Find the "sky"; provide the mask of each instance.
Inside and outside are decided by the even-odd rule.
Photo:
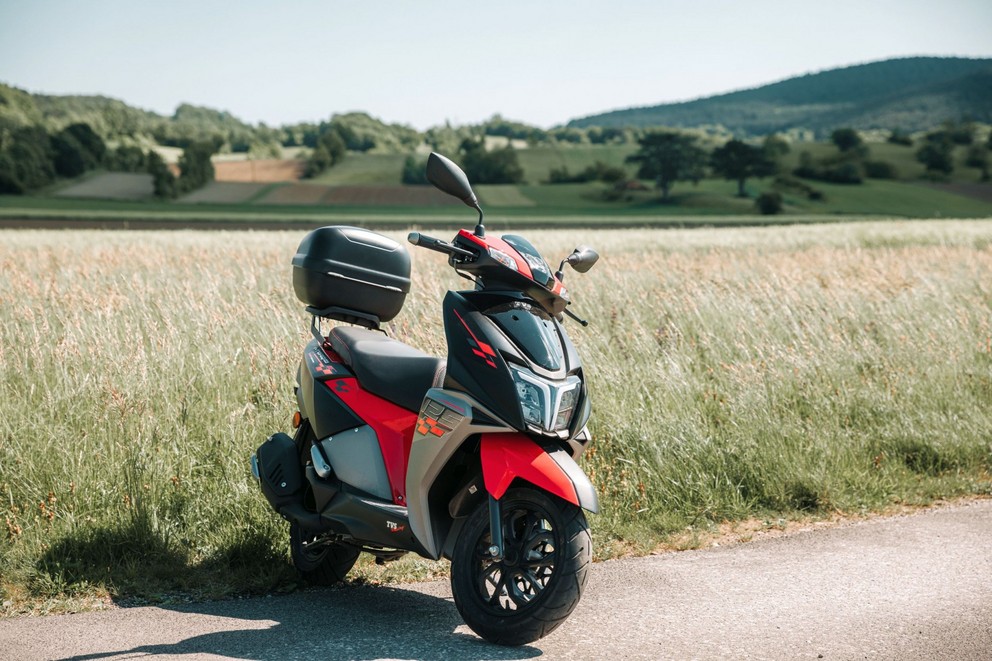
[[[469,125],[496,115],[548,128],[578,117],[623,108],[688,100],[761,85],[802,74],[894,57],[918,55],[992,57],[992,0],[759,0],[469,1],[211,1],[0,0],[0,81],[34,93],[104,95],[169,116],[181,102],[225,110],[250,123],[264,122],[270,126],[327,119],[337,112],[364,111],[387,122],[409,124],[420,130],[446,122]]]

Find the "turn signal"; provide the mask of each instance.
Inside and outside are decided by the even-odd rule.
[[[300,411],[295,411],[292,420],[292,425],[294,429],[298,429],[302,422],[302,417]]]

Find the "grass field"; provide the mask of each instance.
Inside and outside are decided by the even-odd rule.
[[[585,242],[601,250],[602,260],[588,275],[568,274],[575,312],[591,320],[590,327],[567,326],[586,363],[594,399],[593,444],[582,463],[600,491],[604,511],[591,519],[598,558],[649,548],[670,537],[682,539],[721,522],[753,518],[774,523],[795,516],[856,513],[964,494],[992,493],[992,221],[862,223],[739,229],[530,232],[529,238],[552,259]],[[158,601],[179,594],[212,597],[296,587],[286,551],[286,525],[267,506],[249,474],[247,457],[269,433],[287,429],[294,406],[292,379],[307,332],[307,318],[292,293],[289,262],[303,232],[115,232],[6,230],[0,236],[0,493],[5,529],[0,531],[0,599],[5,613],[75,609],[102,598]],[[437,305],[445,289],[465,286],[437,254],[415,251],[413,291],[389,332],[430,353],[444,353]],[[364,563],[355,574],[366,581],[428,575],[444,570],[444,563],[403,561],[382,571]]]

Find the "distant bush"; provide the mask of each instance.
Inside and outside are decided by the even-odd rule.
[[[548,184],[573,183],[584,183],[594,181],[600,181],[612,184],[626,179],[627,173],[623,168],[610,166],[598,160],[592,165],[587,167],[577,174],[571,174],[566,166],[559,168],[552,168],[549,172]]]
[[[763,215],[774,215],[781,212],[783,200],[781,194],[773,191],[761,193],[756,199],[755,204],[756,209]]]
[[[898,175],[897,169],[891,163],[883,161],[865,161],[863,164],[865,176],[872,179],[896,179]]]
[[[853,162],[845,162],[832,165],[815,165],[811,163],[802,164],[793,171],[793,175],[802,178],[841,184],[861,184],[863,180],[859,166]]]
[[[778,176],[773,183],[774,188],[794,193],[803,195],[812,201],[823,201],[826,199],[823,192],[798,179],[785,176]]]
[[[894,129],[886,141],[892,144],[896,144],[906,146],[912,146],[913,142],[910,136],[900,129]]]

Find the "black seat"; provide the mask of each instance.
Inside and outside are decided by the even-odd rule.
[[[355,373],[363,388],[385,399],[411,411],[419,411],[426,392],[432,387],[442,387],[445,370],[445,360],[425,354],[405,344],[389,338],[382,333],[354,327],[335,327],[328,336],[331,346]]]

